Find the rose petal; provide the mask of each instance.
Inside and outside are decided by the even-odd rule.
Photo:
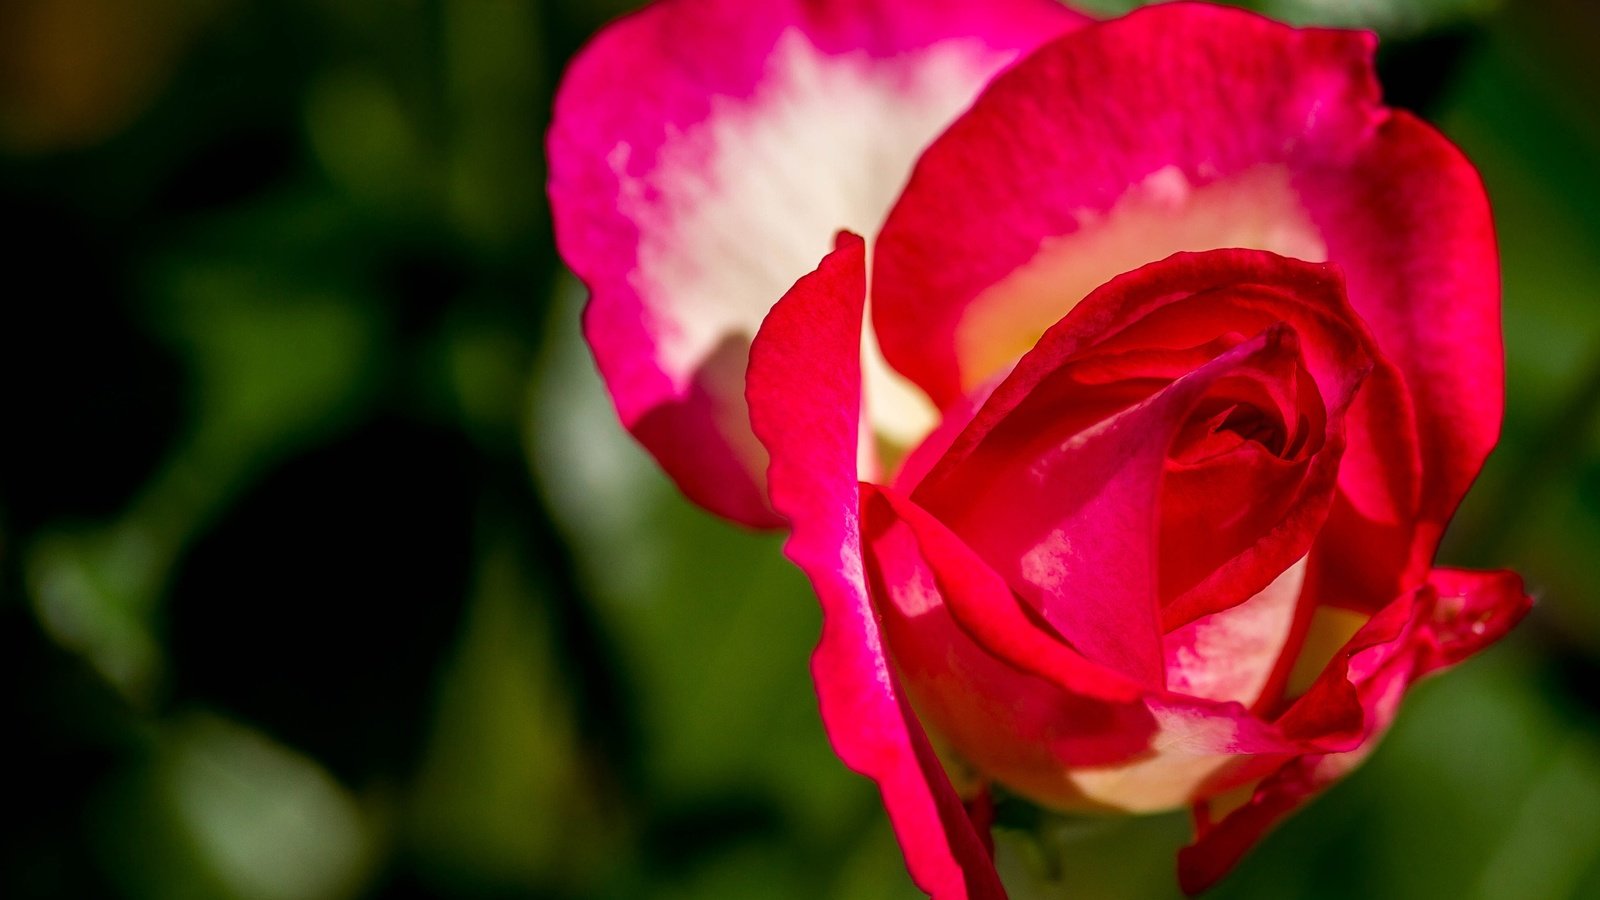
[[[1415,679],[1466,658],[1502,637],[1532,605],[1516,575],[1508,572],[1470,572],[1438,568],[1423,587],[1388,607],[1349,642],[1339,661],[1326,672],[1317,689],[1305,695],[1283,722],[1285,729],[1331,727],[1336,731],[1349,727],[1353,710],[1357,724],[1353,747],[1340,752],[1306,755],[1289,762],[1261,783],[1244,803],[1230,810],[1212,801],[1195,807],[1196,839],[1179,854],[1179,879],[1185,892],[1198,894],[1224,876],[1273,825],[1363,761],[1394,716],[1404,692]],[[1330,744],[1341,739],[1330,733]]]
[[[884,228],[876,252],[873,287],[875,324],[888,360],[942,405],[988,376],[996,364],[1015,357],[1088,292],[1114,275],[1182,251],[1245,246],[1316,261],[1324,257],[1321,232],[1311,221],[1294,187],[1293,176],[1308,163],[1348,159],[1382,116],[1370,67],[1372,37],[1364,33],[1292,29],[1250,13],[1202,4],[1160,4],[1076,32],[1041,48],[993,82],[971,109],[927,150]]]
[[[1268,689],[1271,675],[1291,631],[1306,574],[1306,560],[1302,560],[1286,570],[1257,595],[1239,605],[1190,622],[1166,635],[1164,642],[1168,689],[1185,695],[1221,701],[1233,700],[1252,707]]]
[[[874,234],[918,153],[1000,68],[1025,51],[1083,21],[1051,0],[1003,0],[985,3],[897,0],[744,3],[731,0],[663,0],[608,27],[574,62],[561,85],[549,141],[551,203],[561,255],[592,291],[584,328],[622,420],[691,498],[721,515],[756,526],[777,524],[763,494],[764,452],[749,430],[742,390],[749,342],[769,308],[824,252],[841,227]]]
[[[809,575],[824,610],[823,633],[812,662],[824,724],[836,752],[847,765],[877,782],[915,882],[938,898],[1004,898],[1004,893],[984,845],[907,702],[889,662],[863,574],[856,467],[858,417],[861,393],[860,336],[865,298],[865,246],[859,237],[843,236],[836,251],[774,306],[752,345],[748,389],[752,426],[771,451],[770,486],[774,507],[793,525],[786,554]]]
[[[1404,375],[1415,405],[1425,478],[1422,515],[1441,531],[1498,439],[1505,396],[1498,259],[1490,210],[1479,174],[1458,150],[1434,129],[1404,111],[1395,111],[1380,125],[1349,165],[1312,167],[1301,179],[1301,195],[1326,236],[1329,255],[1344,270],[1352,303],[1368,323],[1383,350]]]

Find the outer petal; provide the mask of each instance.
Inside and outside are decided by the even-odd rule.
[[[863,574],[856,455],[861,388],[860,337],[865,297],[865,247],[860,237],[846,236],[815,273],[801,280],[772,310],[752,346],[748,390],[753,428],[771,451],[770,487],[774,505],[794,526],[786,552],[810,577],[824,609],[823,636],[812,660],[825,728],[845,764],[877,781],[915,882],[937,898],[1004,898],[1004,894],[984,843],[945,774],[892,671]]]
[[[1181,250],[1252,246],[1311,261],[1330,260],[1346,272],[1351,303],[1371,327],[1380,349],[1402,374],[1414,405],[1375,412],[1410,412],[1421,447],[1421,517],[1434,528],[1398,561],[1425,566],[1438,532],[1497,437],[1502,395],[1496,251],[1483,186],[1461,154],[1426,124],[1381,106],[1371,66],[1372,36],[1354,32],[1292,29],[1243,11],[1176,2],[1152,6],[1058,39],[995,80],[974,106],[928,149],[880,236],[874,270],[874,320],[887,359],[943,405],[1014,360],[1073,304],[1111,276]],[[1383,526],[1396,499],[1346,484],[1351,514]]]
[[[1383,123],[1349,166],[1321,166],[1300,178],[1300,193],[1326,237],[1329,256],[1344,268],[1352,301],[1407,380],[1414,402],[1426,474],[1423,513],[1441,531],[1498,439],[1504,402],[1504,373],[1498,256],[1489,205],[1478,173],[1455,146],[1428,125],[1400,110]]]
[[[722,515],[753,525],[777,524],[763,494],[764,451],[751,435],[743,402],[743,379],[750,340],[772,303],[818,260],[841,227],[873,235],[920,151],[1000,68],[1018,55],[1083,20],[1050,0],[997,0],[993,2],[862,0],[662,0],[604,31],[571,66],[557,100],[550,140],[550,195],[561,254],[593,292],[584,327],[623,421],[694,500]]]
[[[1526,612],[1531,604],[1518,577],[1508,572],[1471,572],[1436,569],[1425,586],[1385,609],[1350,641],[1337,662],[1281,722],[1286,731],[1356,726],[1354,750],[1297,757],[1264,780],[1244,803],[1230,810],[1203,803],[1196,807],[1197,838],[1179,854],[1179,880],[1190,894],[1204,890],[1227,873],[1267,830],[1316,794],[1360,764],[1393,719],[1404,693],[1415,679],[1465,659],[1503,636]],[[1330,732],[1324,739],[1329,745],[1341,742],[1343,737]]]
[[[1382,115],[1370,69],[1371,35],[1352,32],[1297,31],[1247,12],[1207,4],[1159,4],[1079,31],[1041,48],[1003,76],[927,151],[885,226],[875,259],[874,315],[885,355],[941,405],[1020,353],[1089,291],[1113,276],[1180,251],[1244,246],[1317,262],[1325,255],[1322,239],[1292,187],[1292,174],[1305,163],[1349,160]]]

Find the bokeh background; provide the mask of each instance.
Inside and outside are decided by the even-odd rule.
[[[542,0],[3,0],[0,12],[0,334],[0,733],[11,753],[0,788],[0,896],[277,900],[365,898],[914,898],[872,785],[844,770],[825,745],[806,669],[820,620],[803,579],[781,559],[778,538],[741,532],[689,507],[619,430],[577,333],[583,293],[554,255],[543,194],[542,132],[563,62],[626,3]],[[1521,570],[1541,602],[1505,645],[1418,690],[1370,763],[1268,839],[1214,897],[1600,898],[1600,30],[1600,4],[1582,0],[1265,0],[1256,5],[1295,21],[1376,27],[1389,98],[1437,121],[1481,166],[1500,219],[1510,388],[1505,438],[1449,536],[1444,562]],[[1171,851],[1188,833],[1185,817],[1071,821],[1007,810],[1000,855],[1010,877],[1045,896],[1174,898]]]

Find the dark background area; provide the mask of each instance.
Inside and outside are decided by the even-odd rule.
[[[625,3],[516,0],[9,0],[0,7],[0,201],[10,233],[0,247],[0,709],[14,753],[0,804],[0,896],[151,898],[878,898],[915,896],[872,787],[835,761],[820,730],[806,665],[820,622],[804,581],[780,556],[777,537],[746,534],[687,506],[619,429],[577,334],[582,292],[555,257],[543,196],[543,132],[563,61]],[[1271,837],[1214,897],[1600,897],[1600,166],[1600,7],[1587,0],[1270,0],[1256,5],[1297,21],[1377,27],[1388,97],[1437,121],[1481,166],[1501,225],[1510,393],[1505,438],[1450,534],[1443,563],[1517,568],[1540,604],[1507,644],[1418,690],[1369,764]],[[1000,858],[1011,882],[1044,897],[1175,897],[1171,852],[1188,831],[1182,814],[1139,819],[1055,820],[1000,835]]]

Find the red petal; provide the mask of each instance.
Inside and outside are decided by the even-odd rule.
[[[861,389],[860,340],[865,292],[865,247],[860,237],[846,236],[816,272],[802,279],[771,311],[752,345],[748,390],[752,425],[771,452],[770,489],[774,505],[794,528],[785,552],[809,575],[824,610],[823,634],[811,663],[825,727],[836,752],[847,765],[877,782],[915,882],[938,898],[1004,898],[1004,893],[983,842],[928,742],[893,673],[863,574],[856,458]]]
[[[1405,379],[1414,402],[1422,453],[1424,515],[1442,529],[1498,438],[1504,399],[1498,256],[1488,202],[1478,173],[1452,144],[1431,127],[1401,110],[1388,117],[1349,165],[1314,167],[1301,178],[1301,192],[1326,235],[1329,255],[1345,270],[1351,301]]]
[[[1362,762],[1393,718],[1403,695],[1415,679],[1468,657],[1499,639],[1526,613],[1531,603],[1516,575],[1506,572],[1471,572],[1443,569],[1433,571],[1428,584],[1388,607],[1356,635],[1314,688],[1281,721],[1286,730],[1325,731],[1321,739],[1329,745],[1347,743],[1347,750],[1298,757],[1264,780],[1245,804],[1218,816],[1204,803],[1196,807],[1196,839],[1179,854],[1179,878],[1184,890],[1194,895],[1218,881],[1277,822]]]
[[[1201,4],[1157,4],[1047,44],[995,80],[969,111],[927,150],[885,226],[875,253],[874,320],[887,358],[943,406],[990,375],[999,359],[969,340],[979,324],[1016,357],[1090,290],[1114,276],[1179,251],[1251,246],[1301,258],[1319,259],[1323,241],[1291,185],[1292,175],[1312,165],[1333,167],[1352,156],[1383,116],[1370,64],[1373,38],[1364,33],[1293,29],[1246,12]],[[1367,221],[1375,240],[1394,231],[1386,222]],[[1025,267],[1046,266],[1050,278],[1026,277]],[[1017,291],[995,293],[1015,275]]]

